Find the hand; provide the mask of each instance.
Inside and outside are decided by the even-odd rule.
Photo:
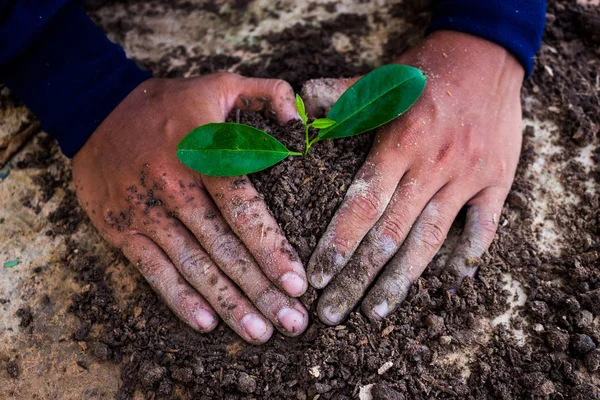
[[[523,68],[504,48],[486,40],[458,32],[441,31],[432,34],[420,45],[408,51],[397,61],[423,69],[429,79],[423,95],[406,114],[378,130],[372,149],[312,256],[308,266],[308,279],[313,286],[325,289],[318,303],[318,315],[325,324],[335,325],[341,322],[371,287],[362,304],[362,310],[370,319],[379,320],[392,313],[407,296],[411,285],[422,273],[441,246],[455,218],[464,205],[468,208],[465,229],[446,266],[458,279],[474,275],[476,261],[489,246],[494,237],[502,207],[513,180],[521,146],[521,121],[520,90],[524,74]],[[303,92],[309,111],[314,113],[327,108],[354,80],[309,81]],[[325,89],[329,93],[325,100],[318,93]]]
[[[148,282],[178,316],[194,329],[204,332],[214,329],[218,322],[217,314],[241,337],[251,343],[264,343],[272,335],[273,325],[285,335],[294,336],[305,330],[309,314],[295,297],[302,295],[307,287],[305,272],[295,252],[282,233],[260,196],[246,177],[222,178],[203,176],[184,166],[176,157],[177,143],[193,128],[211,122],[223,122],[233,108],[261,110],[284,121],[296,116],[293,91],[286,81],[251,79],[228,73],[220,73],[199,78],[181,79],[149,79],[135,89],[102,123],[73,160],[73,175],[78,197],[94,224],[105,239],[122,250],[128,259],[137,266]]]

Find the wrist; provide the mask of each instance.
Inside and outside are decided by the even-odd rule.
[[[433,10],[431,23],[427,30],[427,34],[441,30],[467,33],[498,44],[506,49],[517,58],[524,68],[527,77],[532,73],[534,57],[540,46],[545,23],[545,0],[513,0],[491,1],[455,0],[442,0],[435,3]]]
[[[474,35],[455,31],[441,30],[432,33],[420,44],[410,49],[399,58],[397,62],[414,66],[423,70],[431,78],[442,77],[447,81],[460,80],[471,78],[491,84],[496,80],[492,77],[503,80],[503,85],[509,84],[520,90],[524,77],[525,71],[522,65],[514,55],[503,47],[493,42]]]

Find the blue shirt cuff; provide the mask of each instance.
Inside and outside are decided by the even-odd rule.
[[[429,33],[439,30],[452,30],[472,34],[494,42],[504,47],[514,55],[524,67],[527,77],[532,73],[534,57],[540,47],[545,23],[546,0],[440,0],[434,8],[431,23],[427,31]]]
[[[131,60],[127,58],[122,48],[109,40],[99,27],[92,22],[78,2],[68,2],[64,1],[24,2],[19,1],[9,10],[4,10],[4,21],[0,27],[0,43],[8,43],[11,35],[13,44],[0,51],[0,79],[39,117],[43,129],[57,139],[64,154],[71,158],[80,149],[100,124],[123,99],[142,82],[151,77],[150,73],[141,69]],[[24,27],[15,32],[14,26]]]

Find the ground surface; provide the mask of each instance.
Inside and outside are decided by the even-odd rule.
[[[444,255],[435,260],[401,309],[387,321],[372,326],[357,312],[342,327],[328,328],[315,322],[298,341],[277,337],[261,348],[247,346],[221,325],[214,334],[199,336],[182,326],[145,285],[131,265],[102,241],[76,204],[70,180],[70,165],[42,132],[15,154],[17,146],[37,129],[33,117],[4,89],[0,93],[0,162],[13,155],[0,172],[0,399],[55,398],[65,399],[142,398],[380,398],[384,399],[441,398],[561,398],[599,399],[600,329],[599,101],[600,85],[600,15],[594,2],[586,9],[572,1],[550,1],[546,36],[532,77],[522,90],[525,114],[523,151],[516,181],[502,216],[499,232],[475,279],[465,283],[456,296],[445,294],[436,273]],[[420,37],[428,19],[428,1],[343,1],[335,3],[255,0],[222,2],[194,1],[90,1],[93,18],[138,61],[160,76],[190,76],[228,69],[250,75],[287,78],[297,89],[309,78],[351,76],[392,59]],[[252,177],[301,256],[306,259],[365,153],[367,136],[318,151],[300,167],[285,163],[269,172]],[[314,166],[324,164],[332,174],[317,172]],[[20,260],[15,267],[1,268],[10,260]]]

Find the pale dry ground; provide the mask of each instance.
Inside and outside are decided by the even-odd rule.
[[[71,334],[78,326],[78,320],[66,311],[72,295],[84,289],[74,282],[72,272],[65,269],[59,260],[66,256],[65,237],[52,238],[44,234],[50,225],[46,217],[59,205],[64,193],[59,189],[48,202],[43,204],[39,214],[21,204],[24,195],[33,195],[32,205],[41,197],[41,189],[31,181],[40,171],[36,169],[16,170],[15,163],[36,146],[30,142],[2,168],[3,158],[17,147],[15,143],[35,129],[34,123],[24,107],[14,107],[0,101],[0,174],[0,222],[0,261],[0,298],[9,301],[0,305],[0,399],[28,399],[37,395],[37,399],[97,399],[112,398],[119,385],[118,367],[110,363],[98,363],[81,347],[71,340]],[[192,48],[200,45],[204,54],[234,54],[246,61],[255,55],[232,49],[246,37],[251,43],[258,36],[267,32],[281,30],[304,18],[326,19],[336,17],[320,7],[306,13],[310,1],[283,1],[292,6],[277,19],[265,14],[272,2],[265,0],[257,0],[250,6],[257,15],[265,15],[257,26],[248,23],[246,16],[240,15],[237,23],[227,23],[206,12],[184,12],[161,4],[161,17],[133,17],[133,25],[152,28],[153,33],[141,35],[127,34],[123,44],[128,54],[137,58],[158,60],[169,49],[181,45]],[[549,205],[564,206],[576,200],[566,194],[556,175],[562,166],[559,162],[551,162],[547,156],[558,150],[553,144],[561,128],[542,121],[526,121],[536,126],[535,142],[538,158],[528,172],[537,185],[532,201],[540,242],[540,248],[560,249],[560,234],[550,216]],[[370,34],[359,43],[364,58],[375,63],[382,50],[380,46],[389,32],[375,25]],[[76,234],[87,251],[101,256],[109,251],[92,226],[84,222]],[[338,7],[338,12],[367,13],[391,2],[381,0],[362,3],[346,0]],[[110,270],[115,272],[113,279],[126,287],[123,297],[133,286],[136,272],[128,265],[111,265]],[[26,330],[20,329],[16,311],[23,307],[31,307],[34,322]],[[457,353],[440,362],[456,362],[465,365],[464,376],[469,376],[466,363],[476,349]],[[124,11],[119,4],[99,10],[98,14],[107,22]],[[488,335],[493,324],[509,321],[515,306],[508,308],[505,318],[482,325],[481,337]],[[17,379],[10,378],[5,367],[6,360],[17,360],[21,372]],[[344,34],[336,34],[334,41],[338,50],[343,51],[354,45]],[[508,286],[519,295],[520,283],[506,276]],[[19,258],[20,264],[12,268],[2,268],[2,263]],[[582,149],[581,162],[591,164],[589,153]],[[400,31],[404,29],[403,20],[396,20],[393,29]],[[88,370],[81,368],[76,362],[90,360]],[[516,297],[521,305],[525,300],[521,294]],[[34,273],[35,267],[42,267],[42,272]]]

